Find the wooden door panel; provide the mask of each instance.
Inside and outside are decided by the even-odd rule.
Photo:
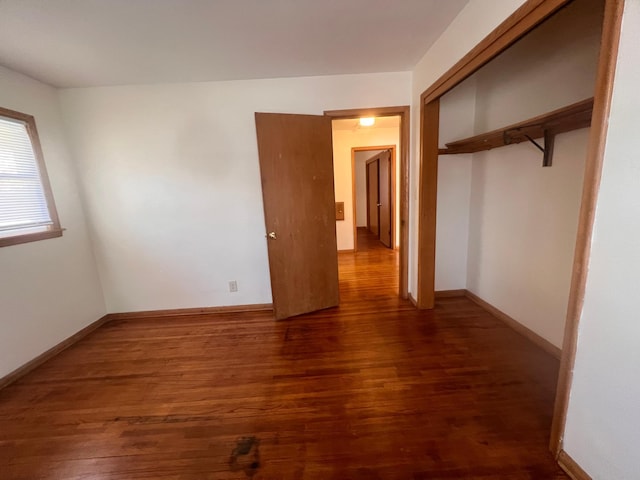
[[[255,113],[266,230],[274,233],[276,238],[267,238],[272,292],[275,316],[280,319],[339,305],[336,232],[335,227],[335,204],[332,147],[331,119],[325,116]]]
[[[391,181],[392,183],[391,166],[391,153],[388,151],[380,155],[379,162],[379,236],[381,242],[386,246],[392,248],[392,236],[391,232],[392,224],[392,206],[393,208]]]
[[[367,163],[367,179],[368,183],[367,187],[368,203],[368,210],[369,220],[368,225],[369,229],[374,235],[379,236],[379,210],[378,206],[379,200],[379,184],[378,159]]]

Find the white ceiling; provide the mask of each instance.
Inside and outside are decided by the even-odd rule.
[[[180,82],[402,71],[410,70],[469,0],[0,0],[0,64],[58,87]]]

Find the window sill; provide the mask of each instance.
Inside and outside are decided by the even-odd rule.
[[[54,228],[47,230],[33,233],[19,234],[12,236],[4,237],[0,237],[0,247],[8,246],[38,241],[53,238],[61,237],[63,234],[63,229],[59,228]]]

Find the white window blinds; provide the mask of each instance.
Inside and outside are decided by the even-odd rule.
[[[45,227],[53,224],[49,211],[40,176],[38,165],[26,124],[19,120],[0,116],[0,234],[14,230],[31,229],[37,227]]]

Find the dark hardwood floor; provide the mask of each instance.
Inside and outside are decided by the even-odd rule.
[[[0,392],[0,479],[253,479],[511,479],[566,479],[547,449],[558,362],[465,298],[441,299],[432,312],[420,312],[397,297],[397,252],[373,244],[356,254],[340,254],[341,307],[276,323],[268,313],[232,314],[119,321],[109,323],[41,367]]]

